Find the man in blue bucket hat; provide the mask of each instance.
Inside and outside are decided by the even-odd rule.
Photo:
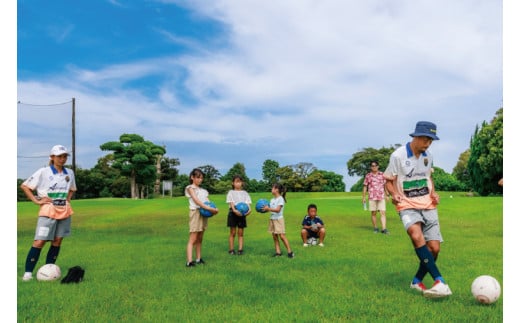
[[[389,163],[384,175],[387,180],[386,187],[388,192],[392,197],[392,201],[411,240],[420,263],[418,269],[410,285],[412,289],[420,292],[427,298],[439,298],[446,297],[452,294],[436,264],[440,249],[440,245],[443,240],[440,230],[437,209],[439,198],[432,179],[433,168],[433,158],[428,149],[434,140],[439,140],[436,124],[428,121],[418,121],[414,132],[410,134],[412,140],[405,145],[398,148],[391,154]],[[427,289],[422,281],[429,272],[434,282],[431,288]]]

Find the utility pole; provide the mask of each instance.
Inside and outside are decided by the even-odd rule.
[[[75,174],[76,172],[76,156],[75,137],[75,98],[72,98],[72,169]]]

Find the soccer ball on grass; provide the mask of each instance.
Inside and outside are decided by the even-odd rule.
[[[58,280],[61,276],[61,271],[60,267],[55,264],[46,264],[39,268],[37,272],[36,277],[38,281],[51,281]]]
[[[483,304],[491,304],[497,301],[501,294],[501,288],[500,284],[494,277],[487,275],[483,275],[476,278],[473,282],[471,286],[471,291],[476,300]]]

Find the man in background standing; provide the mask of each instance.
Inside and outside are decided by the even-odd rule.
[[[363,184],[363,193],[362,202],[366,204],[366,194],[368,190],[369,209],[371,212],[371,218],[373,226],[373,233],[379,233],[379,229],[377,225],[377,213],[379,210],[382,230],[381,233],[388,234],[386,226],[386,202],[385,204],[386,190],[385,185],[386,181],[383,174],[379,169],[379,163],[375,161],[370,162],[371,167],[371,171],[366,174]]]

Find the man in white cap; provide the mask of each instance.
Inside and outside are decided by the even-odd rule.
[[[433,158],[428,149],[433,140],[440,140],[437,136],[437,128],[434,123],[426,121],[418,121],[415,130],[411,135],[412,141],[396,149],[391,155],[389,164],[383,175],[387,180],[386,187],[388,192],[392,197],[392,202],[396,207],[402,222],[414,246],[417,255],[420,261],[418,270],[410,285],[412,289],[422,292],[425,297],[432,298],[439,298],[448,296],[452,294],[451,290],[444,280],[436,264],[436,260],[440,251],[440,244],[443,240],[440,230],[437,209],[439,197],[435,190],[434,184],[431,176],[433,171]],[[433,286],[428,290],[422,281],[428,272],[434,280]]]
[[[51,148],[49,166],[41,168],[21,184],[21,188],[29,199],[39,206],[38,219],[32,246],[27,255],[23,280],[28,281],[32,279],[32,273],[38,261],[42,249],[47,241],[51,241],[51,245],[47,254],[46,260],[46,264],[54,264],[58,256],[63,238],[70,235],[71,229],[71,216],[73,213],[70,203],[73,194],[76,190],[76,186],[74,174],[72,170],[65,167],[69,154],[66,148],[61,145],[57,145]]]

